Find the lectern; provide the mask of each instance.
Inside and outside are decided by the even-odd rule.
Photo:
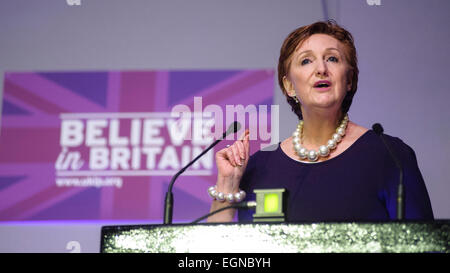
[[[106,253],[130,252],[137,253],[276,253],[284,252],[293,253],[384,253],[388,252],[403,253],[426,253],[431,252],[450,253],[450,220],[439,220],[430,222],[410,221],[374,222],[329,222],[307,223],[239,223],[207,224],[141,225],[103,226],[101,233],[101,252]]]

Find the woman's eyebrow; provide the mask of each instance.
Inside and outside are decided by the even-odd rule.
[[[311,53],[313,51],[311,50],[306,50],[301,52],[297,55],[300,56],[307,53]]]
[[[325,51],[325,52],[328,51],[336,51],[340,53],[340,52],[337,48],[333,48],[334,47],[330,48],[326,48]],[[304,54],[310,53],[313,51],[311,50],[306,50],[301,52],[297,55],[300,56]]]
[[[341,51],[336,48],[328,48],[324,50],[327,51],[337,51],[339,54],[340,52]]]

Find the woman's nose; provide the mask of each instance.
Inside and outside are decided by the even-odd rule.
[[[319,76],[327,76],[328,72],[326,62],[322,61],[318,62],[317,61],[316,74]]]

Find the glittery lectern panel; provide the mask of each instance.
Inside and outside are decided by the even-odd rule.
[[[102,228],[101,252],[124,252],[193,253],[197,252],[216,253],[240,252],[257,253],[289,252],[320,253],[342,252],[346,253],[395,252],[399,253],[414,252],[439,252],[450,253],[450,220],[422,222],[394,222],[360,223],[343,222],[333,223],[310,223],[294,224],[290,223],[272,224],[267,223],[251,224],[209,224],[187,225],[176,224],[171,226],[157,225],[129,226],[106,226]]]

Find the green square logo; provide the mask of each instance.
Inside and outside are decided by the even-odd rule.
[[[270,194],[265,194],[264,197],[264,212],[267,213],[274,213],[279,212],[279,195],[276,193],[272,193]]]

